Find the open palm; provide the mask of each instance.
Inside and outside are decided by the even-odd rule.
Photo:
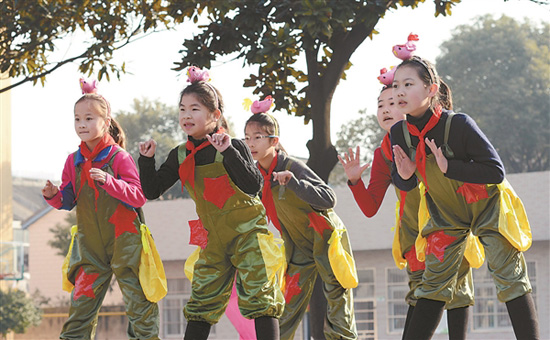
[[[353,152],[352,148],[349,148],[348,153],[344,153],[343,157],[338,154],[338,159],[343,166],[346,174],[348,178],[352,185],[356,185],[361,177],[362,173],[370,166],[370,164],[366,164],[362,166],[360,164],[360,147],[357,145],[355,155]]]

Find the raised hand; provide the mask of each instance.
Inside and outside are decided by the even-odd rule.
[[[152,138],[148,141],[139,143],[139,151],[141,155],[148,157],[153,157],[155,153],[156,149],[156,143]]]
[[[56,195],[59,190],[57,186],[56,186],[49,180],[48,179],[43,189],[42,190],[42,194],[45,198],[50,199]]]
[[[412,161],[399,145],[394,145],[393,148],[394,159],[398,173],[402,179],[407,180],[412,177],[412,176],[416,170],[416,163]]]
[[[292,177],[292,173],[290,171],[286,170],[279,172],[274,172],[272,173],[273,177],[274,180],[279,182],[280,185],[284,185],[288,184],[288,183]]]
[[[343,166],[346,174],[351,184],[354,185],[360,180],[362,174],[371,164],[366,164],[362,166],[360,164],[360,148],[361,147],[357,146],[355,156],[352,149],[353,148],[349,148],[348,153],[344,153],[344,157],[338,156],[339,161]]]
[[[228,148],[231,143],[231,137],[226,133],[216,133],[211,136],[210,135],[206,135],[206,137],[214,147],[215,148],[220,152],[224,151]]]
[[[437,165],[443,173],[446,173],[448,168],[448,161],[444,155],[441,149],[441,147],[437,147],[434,140],[430,140],[427,138],[425,138],[425,142],[428,146],[435,157]]]
[[[89,170],[90,174],[90,177],[94,180],[99,182],[102,184],[104,184],[106,180],[107,174],[106,172],[100,169],[96,168],[93,168]]]

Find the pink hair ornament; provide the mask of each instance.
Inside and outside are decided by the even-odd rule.
[[[253,114],[266,113],[274,106],[274,98],[270,95],[269,95],[264,98],[264,100],[260,101],[257,100],[253,102],[249,99],[248,98],[244,100],[243,105],[244,109],[248,111],[249,109]]]
[[[85,94],[97,94],[105,103],[107,107],[107,116],[111,118],[111,109],[110,104],[103,96],[98,93],[98,84],[97,80],[89,81],[91,80],[85,80],[82,76],[79,80],[80,85],[82,92],[83,96]]]
[[[399,45],[394,45],[392,49],[394,55],[398,58],[402,60],[404,60],[408,59],[412,57],[416,48],[416,44],[415,46],[414,41],[419,41],[418,35],[411,33],[410,33],[405,44]]]
[[[380,82],[382,84],[387,86],[391,86],[393,82],[395,70],[396,70],[395,66],[391,66],[389,71],[385,68],[380,69],[380,74],[377,78]]]
[[[187,75],[188,77],[187,82],[194,83],[199,81],[203,81],[207,82],[211,80],[209,73],[207,70],[202,70],[198,67],[194,66],[190,66],[187,71]]]
[[[85,78],[80,78],[79,83],[80,81],[80,85],[82,92],[82,94],[93,93],[97,93],[98,89],[97,85],[97,81],[95,80],[91,81],[83,79]]]

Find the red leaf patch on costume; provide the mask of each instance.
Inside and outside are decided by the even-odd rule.
[[[292,276],[289,276],[287,272],[285,281],[286,282],[285,287],[285,291],[284,296],[287,303],[291,301],[292,298],[296,295],[301,294],[302,290],[299,286],[299,281],[300,273],[297,273]]]
[[[111,217],[110,216],[109,222],[115,225],[115,239],[125,232],[133,233],[138,234],[137,228],[134,223],[135,218],[137,217],[137,213],[133,209],[129,209],[125,207],[121,202],[115,211]]]
[[[423,262],[419,261],[416,255],[416,252],[415,245],[413,245],[410,250],[410,251],[405,254],[405,258],[407,261],[410,270],[413,272],[420,270],[424,270],[425,268],[425,262]]]
[[[216,178],[204,178],[204,189],[203,198],[208,201],[216,205],[220,209],[222,209],[226,201],[235,193],[234,189],[230,185],[228,176],[229,175],[225,174]]]
[[[485,184],[464,183],[460,188],[458,188],[457,192],[465,197],[468,204],[474,203],[479,201],[488,197],[487,189]]]
[[[456,239],[456,237],[450,236],[445,234],[444,231],[439,231],[432,233],[428,236],[427,241],[427,246],[426,255],[433,254],[438,258],[440,262],[443,262],[444,256],[444,252],[449,245]]]
[[[208,231],[204,228],[201,219],[196,220],[189,220],[188,222],[190,229],[190,239],[189,244],[198,246],[205,250],[208,240]]]
[[[86,274],[83,267],[81,267],[77,275],[75,282],[75,286],[73,296],[73,300],[75,301],[81,296],[86,296],[90,298],[94,298],[96,297],[92,286],[95,281],[99,275],[98,273]]]
[[[309,212],[308,216],[310,223],[308,227],[311,227],[315,229],[315,231],[319,233],[319,235],[323,236],[323,231],[326,229],[331,230],[331,228],[328,223],[325,217],[321,215],[319,215],[315,212]]]

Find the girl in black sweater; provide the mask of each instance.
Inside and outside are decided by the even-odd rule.
[[[393,126],[391,132],[393,156],[392,181],[401,190],[413,190],[421,181],[425,187],[425,205],[429,212],[429,219],[421,226],[416,248],[420,258],[425,257],[426,267],[422,282],[415,292],[418,299],[405,339],[430,339],[439,323],[445,303],[452,299],[458,268],[464,256],[467,236],[470,231],[479,238],[484,247],[490,270],[496,286],[499,300],[506,304],[517,339],[539,339],[538,324],[523,252],[531,246],[531,235],[529,225],[523,206],[511,187],[504,178],[505,172],[497,152],[483,133],[469,116],[442,110],[438,97],[439,79],[433,66],[423,59],[415,56],[402,62],[396,70],[393,85],[393,95],[399,108],[407,114],[406,120]]]

